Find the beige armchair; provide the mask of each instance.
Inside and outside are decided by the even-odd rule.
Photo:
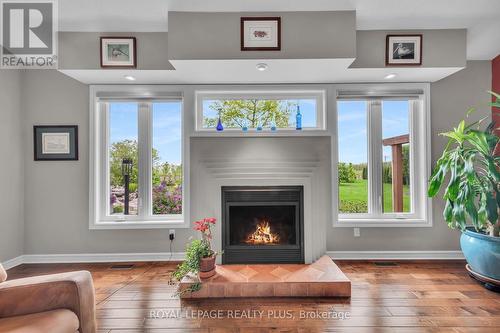
[[[73,333],[77,332],[84,333],[96,333],[96,328],[94,294],[94,289],[91,274],[86,271],[81,271],[33,277],[6,281],[7,274],[0,264],[0,332],[19,333]]]

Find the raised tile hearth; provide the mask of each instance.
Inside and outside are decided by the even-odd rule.
[[[201,290],[194,292],[185,291],[193,284],[201,281],[196,277],[185,277],[180,284],[180,298],[227,298],[250,297],[351,297],[351,282],[332,260],[329,256],[324,256],[312,264],[267,264],[245,265],[223,265],[217,266],[217,274],[213,277],[203,281]]]

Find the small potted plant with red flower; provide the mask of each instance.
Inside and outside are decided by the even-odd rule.
[[[211,225],[215,225],[217,219],[213,218],[205,218],[195,222],[193,229],[201,232],[202,236],[202,240],[206,245],[208,249],[207,253],[204,253],[200,261],[200,273],[199,271],[200,278],[207,278],[215,275],[215,262],[217,254],[211,247],[212,234]]]
[[[204,219],[194,222],[193,230],[200,231],[202,236],[201,239],[194,239],[187,245],[186,252],[186,258],[177,268],[173,275],[174,278],[180,281],[185,276],[189,274],[199,274],[200,279],[208,278],[215,275],[215,260],[218,253],[211,248],[212,234],[211,226],[216,224],[216,218],[204,218]]]

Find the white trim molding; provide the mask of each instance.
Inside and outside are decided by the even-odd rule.
[[[76,254],[38,254],[22,255],[10,260],[5,261],[3,265],[6,270],[22,264],[39,264],[62,263],[104,263],[127,262],[158,262],[181,261],[185,259],[185,252],[160,252],[158,253],[98,253]]]
[[[327,255],[336,260],[461,260],[465,259],[463,255],[462,251],[327,251]]]
[[[24,255],[22,255],[11,259],[10,259],[2,263],[2,266],[7,270],[20,265],[24,263],[23,260]]]
[[[159,252],[157,253],[98,253],[76,254],[54,254],[22,255],[6,261],[2,263],[5,269],[9,269],[24,264],[40,264],[63,263],[104,263],[127,262],[158,262],[181,261],[185,259],[185,252]],[[327,251],[326,254],[335,260],[463,260],[464,258],[462,251]]]

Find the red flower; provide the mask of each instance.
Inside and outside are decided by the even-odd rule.
[[[217,223],[216,222],[216,218],[212,218],[214,217],[210,218],[206,218],[206,220],[205,218],[206,222],[213,224]]]
[[[205,232],[208,228],[208,226],[203,222],[205,221],[198,221],[194,222],[195,226],[193,228],[193,229],[198,231]]]

